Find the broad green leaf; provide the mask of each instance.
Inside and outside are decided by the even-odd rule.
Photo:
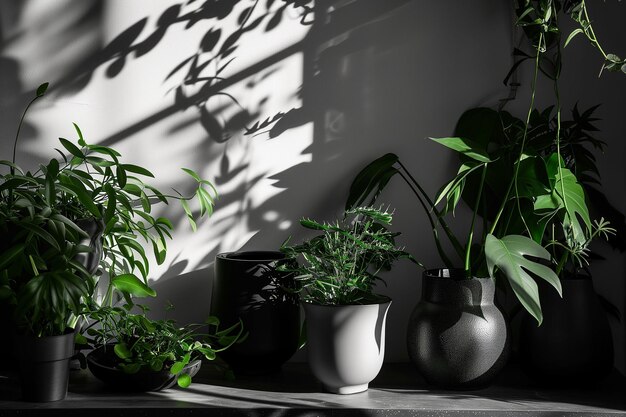
[[[499,239],[490,234],[486,237],[485,252],[489,274],[493,279],[496,267],[504,273],[518,299],[527,311],[541,324],[543,318],[540,303],[537,284],[528,272],[532,273],[546,281],[556,289],[562,297],[562,292],[560,280],[553,270],[544,265],[527,258],[529,256],[546,260],[551,260],[549,252],[530,238],[519,235],[509,235]]]
[[[152,297],[156,297],[156,293],[153,289],[149,287],[144,283],[136,276],[132,274],[124,274],[113,277],[111,282],[114,287],[120,291],[124,293],[130,294],[139,297],[144,297],[148,296]]]
[[[114,351],[117,356],[122,359],[126,359],[131,357],[133,355],[132,354],[125,343],[117,343],[114,347]]]
[[[187,374],[180,374],[177,379],[177,383],[181,388],[185,388],[189,387],[192,381],[191,375]]]
[[[170,373],[175,375],[180,373],[183,369],[185,365],[182,361],[178,361],[173,364],[170,369]]]
[[[467,138],[461,137],[449,137],[445,138],[429,138],[432,140],[440,144],[480,162],[486,163],[491,161],[485,149],[481,148],[479,144]]]

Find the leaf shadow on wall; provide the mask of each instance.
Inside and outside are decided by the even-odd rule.
[[[77,60],[53,81],[53,94],[71,95],[87,87],[97,70],[104,69],[105,78],[113,79],[139,59],[154,51],[174,24],[191,28],[203,21],[209,27],[199,44],[197,52],[172,67],[169,77],[182,77],[182,81],[174,90],[173,103],[98,142],[113,147],[161,121],[195,107],[196,115],[174,127],[171,134],[199,122],[207,133],[195,156],[199,165],[213,160],[220,164],[220,172],[214,181],[218,187],[230,189],[220,195],[219,206],[238,205],[237,212],[217,225],[227,230],[236,222],[244,222],[246,229],[257,233],[240,249],[276,249],[287,236],[300,232],[294,222],[301,217],[327,215],[329,206],[340,210],[345,198],[343,186],[350,175],[344,160],[363,137],[372,137],[370,130],[377,116],[370,106],[389,87],[398,88],[404,80],[379,80],[369,68],[370,64],[381,64],[386,51],[406,43],[412,23],[394,10],[409,1],[403,0],[381,2],[368,0],[334,9],[332,1],[316,2],[315,21],[311,18],[309,2],[290,0],[281,3],[270,1],[261,6],[256,1],[238,13],[238,29],[228,34],[221,25],[236,9],[239,0],[196,1],[171,5],[158,18],[154,30],[148,30],[148,18],[142,18],[124,30],[106,46]],[[237,138],[242,142],[264,140],[253,135],[260,131],[252,122],[263,117],[256,126],[268,128],[269,140],[276,140],[284,131],[313,122],[312,144],[301,152],[311,159],[269,177],[281,192],[254,206],[248,197],[250,190],[266,177],[260,174],[238,181],[249,168],[249,160],[236,161],[226,147],[219,156],[213,153],[215,145],[228,143]],[[212,267],[181,275],[189,263],[182,254],[170,254],[169,270],[152,285],[178,307],[175,316],[182,321],[200,321],[208,312]],[[303,56],[302,88],[292,94],[302,100],[301,108],[285,109],[284,114],[264,114],[263,108],[268,96],[261,97],[255,108],[244,108],[223,90],[245,81],[250,91],[262,87],[285,59],[301,52]],[[239,45],[259,26],[266,33],[278,27],[289,7],[299,11],[302,24],[313,24],[310,34],[304,39],[224,79],[220,76],[236,56]],[[175,227],[182,225],[185,217],[173,208],[168,208],[164,214],[172,219]],[[208,252],[199,265],[208,265],[224,247],[220,244]],[[206,105],[209,99],[217,96],[228,97],[227,104],[209,109]],[[314,189],[327,189],[323,198],[308,192],[306,183],[315,181]],[[265,7],[259,17],[251,18],[254,7]],[[228,111],[231,116],[225,120],[219,116]],[[267,217],[268,212],[279,213],[274,218]],[[374,83],[378,95],[370,94]],[[211,66],[217,68],[213,73],[206,73]],[[154,314],[162,309],[155,305]]]

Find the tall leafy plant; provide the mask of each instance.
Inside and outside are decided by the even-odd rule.
[[[603,219],[593,223],[590,217],[585,192],[569,159],[564,158],[564,148],[577,144],[562,142],[567,132],[561,120],[561,106],[558,81],[561,69],[561,47],[557,16],[562,8],[562,2],[547,0],[519,2],[517,26],[523,28],[531,41],[533,50],[530,54],[516,50],[516,55],[524,57],[515,63],[512,72],[525,60],[532,60],[534,64],[531,85],[531,97],[525,119],[520,120],[506,112],[480,108],[467,111],[458,122],[454,137],[432,139],[459,154],[461,163],[456,175],[432,199],[395,154],[387,154],[365,167],[353,181],[346,207],[352,207],[374,201],[392,178],[398,174],[409,186],[427,215],[439,254],[446,266],[450,268],[462,265],[467,278],[487,275],[494,277],[500,271],[525,309],[541,323],[542,315],[536,278],[545,280],[561,294],[560,274],[568,263],[583,265],[590,241],[600,235],[607,235],[613,231]],[[554,82],[556,116],[551,117],[552,109],[541,114],[535,110],[536,83],[541,72]],[[463,196],[472,213],[467,235],[461,240],[447,224],[447,216],[453,213]],[[567,2],[567,13],[586,13],[585,3]],[[566,44],[579,32],[596,39],[589,25],[581,21],[584,31],[571,33]],[[449,242],[453,254],[447,253],[441,241],[441,233]],[[548,57],[548,45],[554,45],[555,52]],[[551,123],[538,123],[541,118],[549,119]],[[616,69],[609,63],[605,63],[605,68]],[[477,221],[482,221],[482,228],[478,228]]]
[[[29,103],[19,124],[14,144],[13,161],[0,161],[9,171],[0,176],[0,229],[5,237],[1,245],[0,266],[0,296],[4,302],[14,305],[18,325],[39,336],[59,334],[74,324],[83,304],[94,303],[99,273],[107,273],[109,282],[103,304],[113,304],[116,293],[130,301],[131,296],[156,296],[155,291],[148,286],[149,260],[140,239],[152,246],[154,257],[159,264],[164,261],[167,249],[166,241],[171,238],[172,222],[165,217],[154,217],[151,213],[154,205],[176,199],[180,200],[191,224],[195,230],[194,215],[188,205],[189,200],[196,198],[200,204],[200,216],[211,214],[216,193],[213,185],[188,169],[184,169],[198,184],[193,196],[167,195],[143,181],[154,174],[142,167],[122,162],[120,153],[109,147],[87,144],[78,125],[74,124],[77,136],[76,142],[60,138],[61,149],[56,149],[59,155],[33,172],[21,169],[14,161],[20,131],[26,112],[33,102],[43,97],[48,87],[47,83],[39,87],[33,100]],[[102,239],[103,254],[100,258],[100,267],[95,274],[80,260],[94,252],[95,247],[87,244],[95,238],[97,247]],[[81,225],[85,221],[96,225],[96,236],[90,236]]]

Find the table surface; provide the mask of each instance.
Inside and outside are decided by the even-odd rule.
[[[239,376],[233,381],[225,380],[206,362],[188,389],[174,388],[154,393],[122,393],[111,391],[86,370],[72,371],[67,400],[51,403],[28,403],[19,400],[19,389],[13,377],[0,374],[0,415],[111,416],[146,416],[150,415],[185,416],[211,415],[216,416],[250,415],[257,416],[377,416],[381,415],[414,416],[605,416],[626,415],[626,383],[622,376],[615,373],[594,387],[578,388],[538,388],[515,366],[509,366],[489,388],[473,391],[450,391],[434,389],[424,382],[411,364],[386,364],[377,378],[371,383],[369,391],[350,395],[339,395],[323,392],[321,385],[311,374],[306,364],[296,363],[286,364],[281,372],[270,376]]]

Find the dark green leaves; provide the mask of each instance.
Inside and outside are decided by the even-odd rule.
[[[156,297],[156,292],[145,284],[136,276],[132,274],[126,274],[113,277],[111,281],[112,285],[118,290],[125,293],[138,297],[144,297],[148,296],[152,297]]]
[[[479,144],[469,139],[460,137],[449,137],[447,138],[429,138],[432,140],[440,144],[463,154],[479,162],[487,163],[491,161],[485,149],[482,149]]]
[[[39,97],[37,98],[44,96],[48,88],[49,84],[48,82],[42,84],[37,88],[36,93],[36,97]]]
[[[357,174],[351,185],[348,198],[345,207],[346,209],[366,205],[372,205],[393,176],[397,174],[398,170],[394,166],[398,161],[397,155],[389,153],[377,159],[369,164]]]

